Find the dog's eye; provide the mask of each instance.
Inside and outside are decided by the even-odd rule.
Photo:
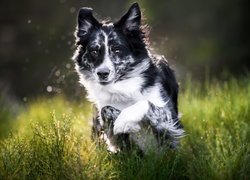
[[[92,50],[91,49],[90,54],[95,57],[98,56],[98,51],[96,50]]]
[[[117,47],[113,47],[115,48],[112,48],[112,52],[115,54],[120,54],[121,50],[121,49]]]
[[[119,54],[120,52],[119,48],[118,50],[117,48],[115,51],[116,54]]]

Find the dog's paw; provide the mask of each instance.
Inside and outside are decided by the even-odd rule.
[[[101,116],[103,120],[114,121],[116,120],[121,111],[111,106],[106,106],[102,108],[101,112]]]
[[[113,131],[115,135],[125,133],[134,133],[140,131],[140,129],[141,129],[139,124],[135,122],[118,122],[120,123],[115,123]]]
[[[138,121],[132,117],[131,117],[127,114],[122,111],[122,112],[115,121],[114,123],[114,127],[113,130],[114,134],[128,133],[132,133],[140,131],[141,128],[139,124],[139,121]]]

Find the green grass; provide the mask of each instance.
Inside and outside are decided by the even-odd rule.
[[[105,148],[91,141],[90,136],[91,126],[88,120],[91,115],[91,105],[86,102],[79,103],[66,100],[64,97],[46,98],[37,99],[22,107],[17,116],[10,115],[10,111],[6,109],[0,111],[0,116],[5,118],[11,131],[7,138],[5,133],[1,133],[0,148],[0,179],[130,179],[244,179],[250,179],[250,90],[250,77],[239,80],[235,79],[222,83],[211,81],[203,86],[190,80],[181,90],[179,102],[180,110],[183,114],[182,121],[188,135],[181,140],[181,147],[177,150],[168,150],[163,153],[149,153],[142,158],[133,152],[129,154],[123,153],[113,155],[106,152]],[[0,120],[2,128],[4,123]]]

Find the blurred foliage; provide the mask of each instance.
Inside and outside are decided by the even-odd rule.
[[[17,1],[2,0],[0,3],[0,22],[1,26],[0,33],[0,88],[8,90],[10,94],[22,99],[42,93],[49,94],[56,94],[67,93],[71,98],[75,98],[82,94],[83,89],[80,89],[77,83],[77,77],[74,71],[74,65],[70,59],[73,53],[74,47],[74,39],[73,34],[76,23],[76,15],[79,8],[83,6],[89,6],[93,8],[98,18],[103,19],[110,17],[114,20],[118,19],[127,9],[133,1],[129,0],[110,0],[104,1],[82,0],[66,0],[44,1],[31,0]],[[166,55],[171,64],[174,65],[179,79],[183,80],[188,72],[198,79],[203,79],[206,70],[212,76],[219,76],[222,71],[227,70],[235,74],[242,74],[247,69],[249,69],[249,29],[247,20],[248,18],[248,1],[244,0],[223,1],[209,0],[211,1],[187,0],[161,0],[157,1],[143,0],[138,0],[146,18],[146,22],[152,27],[151,36],[151,44],[156,52]]]
[[[178,78],[181,82],[180,109],[183,114],[182,119],[187,135],[182,141],[180,149],[174,152],[170,150],[162,154],[150,154],[141,159],[135,154],[120,154],[115,156],[108,154],[104,148],[98,146],[90,141],[90,131],[91,127],[88,121],[91,113],[91,105],[84,100],[84,89],[77,84],[78,80],[71,57],[74,50],[74,33],[77,12],[80,7],[85,6],[92,7],[98,18],[103,19],[109,17],[114,20],[118,19],[127,9],[133,1],[129,0],[108,0],[104,1],[82,0],[64,0],[44,1],[32,0],[16,1],[0,0],[0,90],[0,179],[140,179],[218,179],[250,179],[250,144],[249,113],[250,77],[242,75],[249,70],[250,40],[249,42],[248,12],[249,2],[245,0],[220,1],[212,0],[208,1],[188,0],[160,0],[156,1],[144,0],[138,0],[146,18],[145,23],[149,24],[152,28],[150,39],[155,52],[164,54],[176,70]],[[189,73],[195,80],[205,80],[200,83],[195,83],[188,75]],[[237,78],[230,78],[233,73]],[[214,76],[220,81],[213,80]]]
[[[67,100],[62,96],[51,98],[40,98],[27,103],[26,107],[19,111],[18,115],[13,119],[12,132],[9,136],[0,140],[0,179],[200,179],[250,179],[250,127],[250,104],[249,100],[250,96],[250,81],[248,76],[240,80],[232,78],[228,81],[222,83],[215,80],[206,81],[205,86],[193,81],[192,78],[188,78],[184,87],[180,95],[180,110],[183,114],[182,121],[188,135],[181,140],[181,144],[178,150],[172,150],[170,149],[165,152],[159,153],[150,152],[143,157],[138,157],[135,152],[129,153],[109,154],[104,147],[90,141],[90,133],[91,127],[88,121],[90,115],[91,107],[87,102],[81,103]]]

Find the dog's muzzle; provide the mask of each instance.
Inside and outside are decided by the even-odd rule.
[[[96,73],[99,83],[103,85],[106,85],[112,82],[111,74],[112,74],[110,69],[105,67],[106,68],[98,68],[96,71]]]
[[[110,72],[111,71],[107,68],[100,68],[99,70],[98,68],[97,75],[100,81],[106,81],[108,79]]]

